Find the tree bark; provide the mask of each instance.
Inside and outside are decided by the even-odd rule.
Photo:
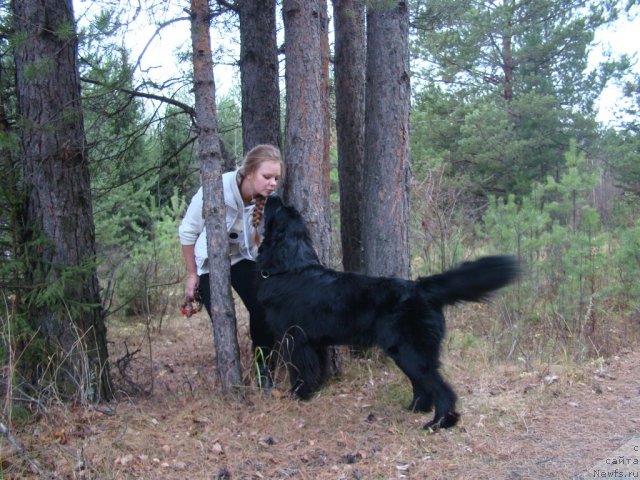
[[[502,68],[504,73],[503,84],[503,96],[508,105],[513,99],[513,88],[514,66],[514,60],[512,50],[512,38],[510,34],[506,33],[502,37]]]
[[[208,258],[210,274],[211,315],[216,353],[217,373],[221,383],[223,393],[241,397],[242,374],[237,333],[235,310],[231,289],[230,278],[229,249],[225,220],[226,210],[223,193],[222,176],[222,163],[216,116],[215,90],[210,33],[211,14],[207,0],[191,0],[191,30],[193,53],[195,108],[199,133],[198,138],[198,150],[201,166],[201,177],[203,188],[203,212],[207,237]]]
[[[334,64],[335,74],[336,122],[339,180],[340,190],[340,220],[343,270],[363,272],[364,264],[362,243],[364,144],[365,120],[366,40],[365,17],[365,2],[361,0],[333,0],[335,41],[335,59]]]
[[[391,2],[379,0],[367,8],[367,66],[365,138],[365,164],[364,187],[365,196],[363,240],[366,272],[371,275],[397,276],[407,278],[410,272],[408,240],[408,206],[410,173],[409,158],[409,119],[410,97],[408,43],[408,8],[406,2]]]
[[[18,42],[15,51],[16,74],[24,185],[26,191],[28,231],[24,232],[25,250],[33,255],[27,259],[25,278],[31,290],[27,319],[48,348],[50,356],[49,365],[40,365],[39,372],[54,379],[62,396],[91,401],[111,398],[109,367],[104,318],[101,307],[95,257],[95,232],[82,111],[77,56],[77,39],[71,0],[16,0],[12,4]]]
[[[329,200],[328,115],[328,62],[327,41],[322,37],[327,35],[326,1],[322,0],[284,0],[283,11],[285,34],[287,119],[286,124],[285,150],[287,169],[287,176],[285,186],[285,198],[299,210],[308,224],[316,250],[323,263],[329,264],[331,257],[331,233]]]
[[[243,148],[245,153],[258,144],[267,143],[281,147],[280,128],[280,101],[278,52],[276,32],[276,0],[241,0],[238,5],[241,45],[240,58]]]

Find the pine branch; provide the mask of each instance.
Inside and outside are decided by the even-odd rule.
[[[230,10],[237,12],[239,9],[239,7],[237,3],[231,3],[224,0],[217,0],[217,4]]]
[[[104,87],[108,86],[124,93],[137,97],[155,100],[175,106],[181,109],[191,117],[194,124],[196,124],[195,117],[195,109],[192,107],[184,103],[169,97],[155,94],[142,92],[123,87],[108,85],[104,82],[85,77],[81,77],[82,81],[87,83]]]

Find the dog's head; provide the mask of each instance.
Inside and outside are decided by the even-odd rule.
[[[281,240],[285,237],[292,237],[299,239],[310,238],[306,224],[302,216],[295,207],[284,204],[283,200],[276,194],[272,194],[267,199],[264,209],[264,238],[272,241]]]
[[[267,198],[264,208],[265,230],[267,227],[267,223],[268,221],[272,222],[276,215],[278,211],[285,207],[284,203],[279,195],[274,193]]]
[[[275,194],[268,197],[264,209],[264,233],[263,240],[259,248],[258,263],[260,270],[269,273],[282,272],[320,263],[313,247],[311,237],[300,213],[292,206],[285,205],[281,198]]]

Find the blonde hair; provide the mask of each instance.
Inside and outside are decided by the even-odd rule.
[[[239,174],[241,179],[257,170],[262,163],[266,161],[275,161],[280,163],[281,167],[281,171],[280,182],[283,178],[285,173],[285,165],[281,157],[280,150],[276,146],[268,144],[259,144],[251,149],[245,156],[239,170]],[[264,206],[266,202],[266,198],[262,196],[255,197],[255,204],[252,216],[252,224],[255,229],[254,240],[255,244],[259,245],[261,241],[261,237],[259,232],[258,227],[263,218]]]

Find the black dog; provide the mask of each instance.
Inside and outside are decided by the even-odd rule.
[[[334,345],[380,346],[409,378],[413,387],[412,408],[421,411],[429,411],[435,407],[435,416],[424,428],[446,428],[454,426],[460,417],[455,408],[456,394],[439,373],[440,346],[445,333],[445,323],[442,308],[460,301],[482,301],[491,292],[509,284],[518,275],[518,261],[511,256],[493,256],[466,263],[444,273],[412,281],[395,278],[374,277],[331,270],[321,266],[302,216],[292,207],[285,206],[278,196],[270,196],[265,205],[265,232],[258,258],[258,266],[264,279],[258,292],[258,298],[266,308],[267,320],[277,339],[281,339],[292,389],[300,398],[307,399],[320,387],[327,375],[327,346]]]

